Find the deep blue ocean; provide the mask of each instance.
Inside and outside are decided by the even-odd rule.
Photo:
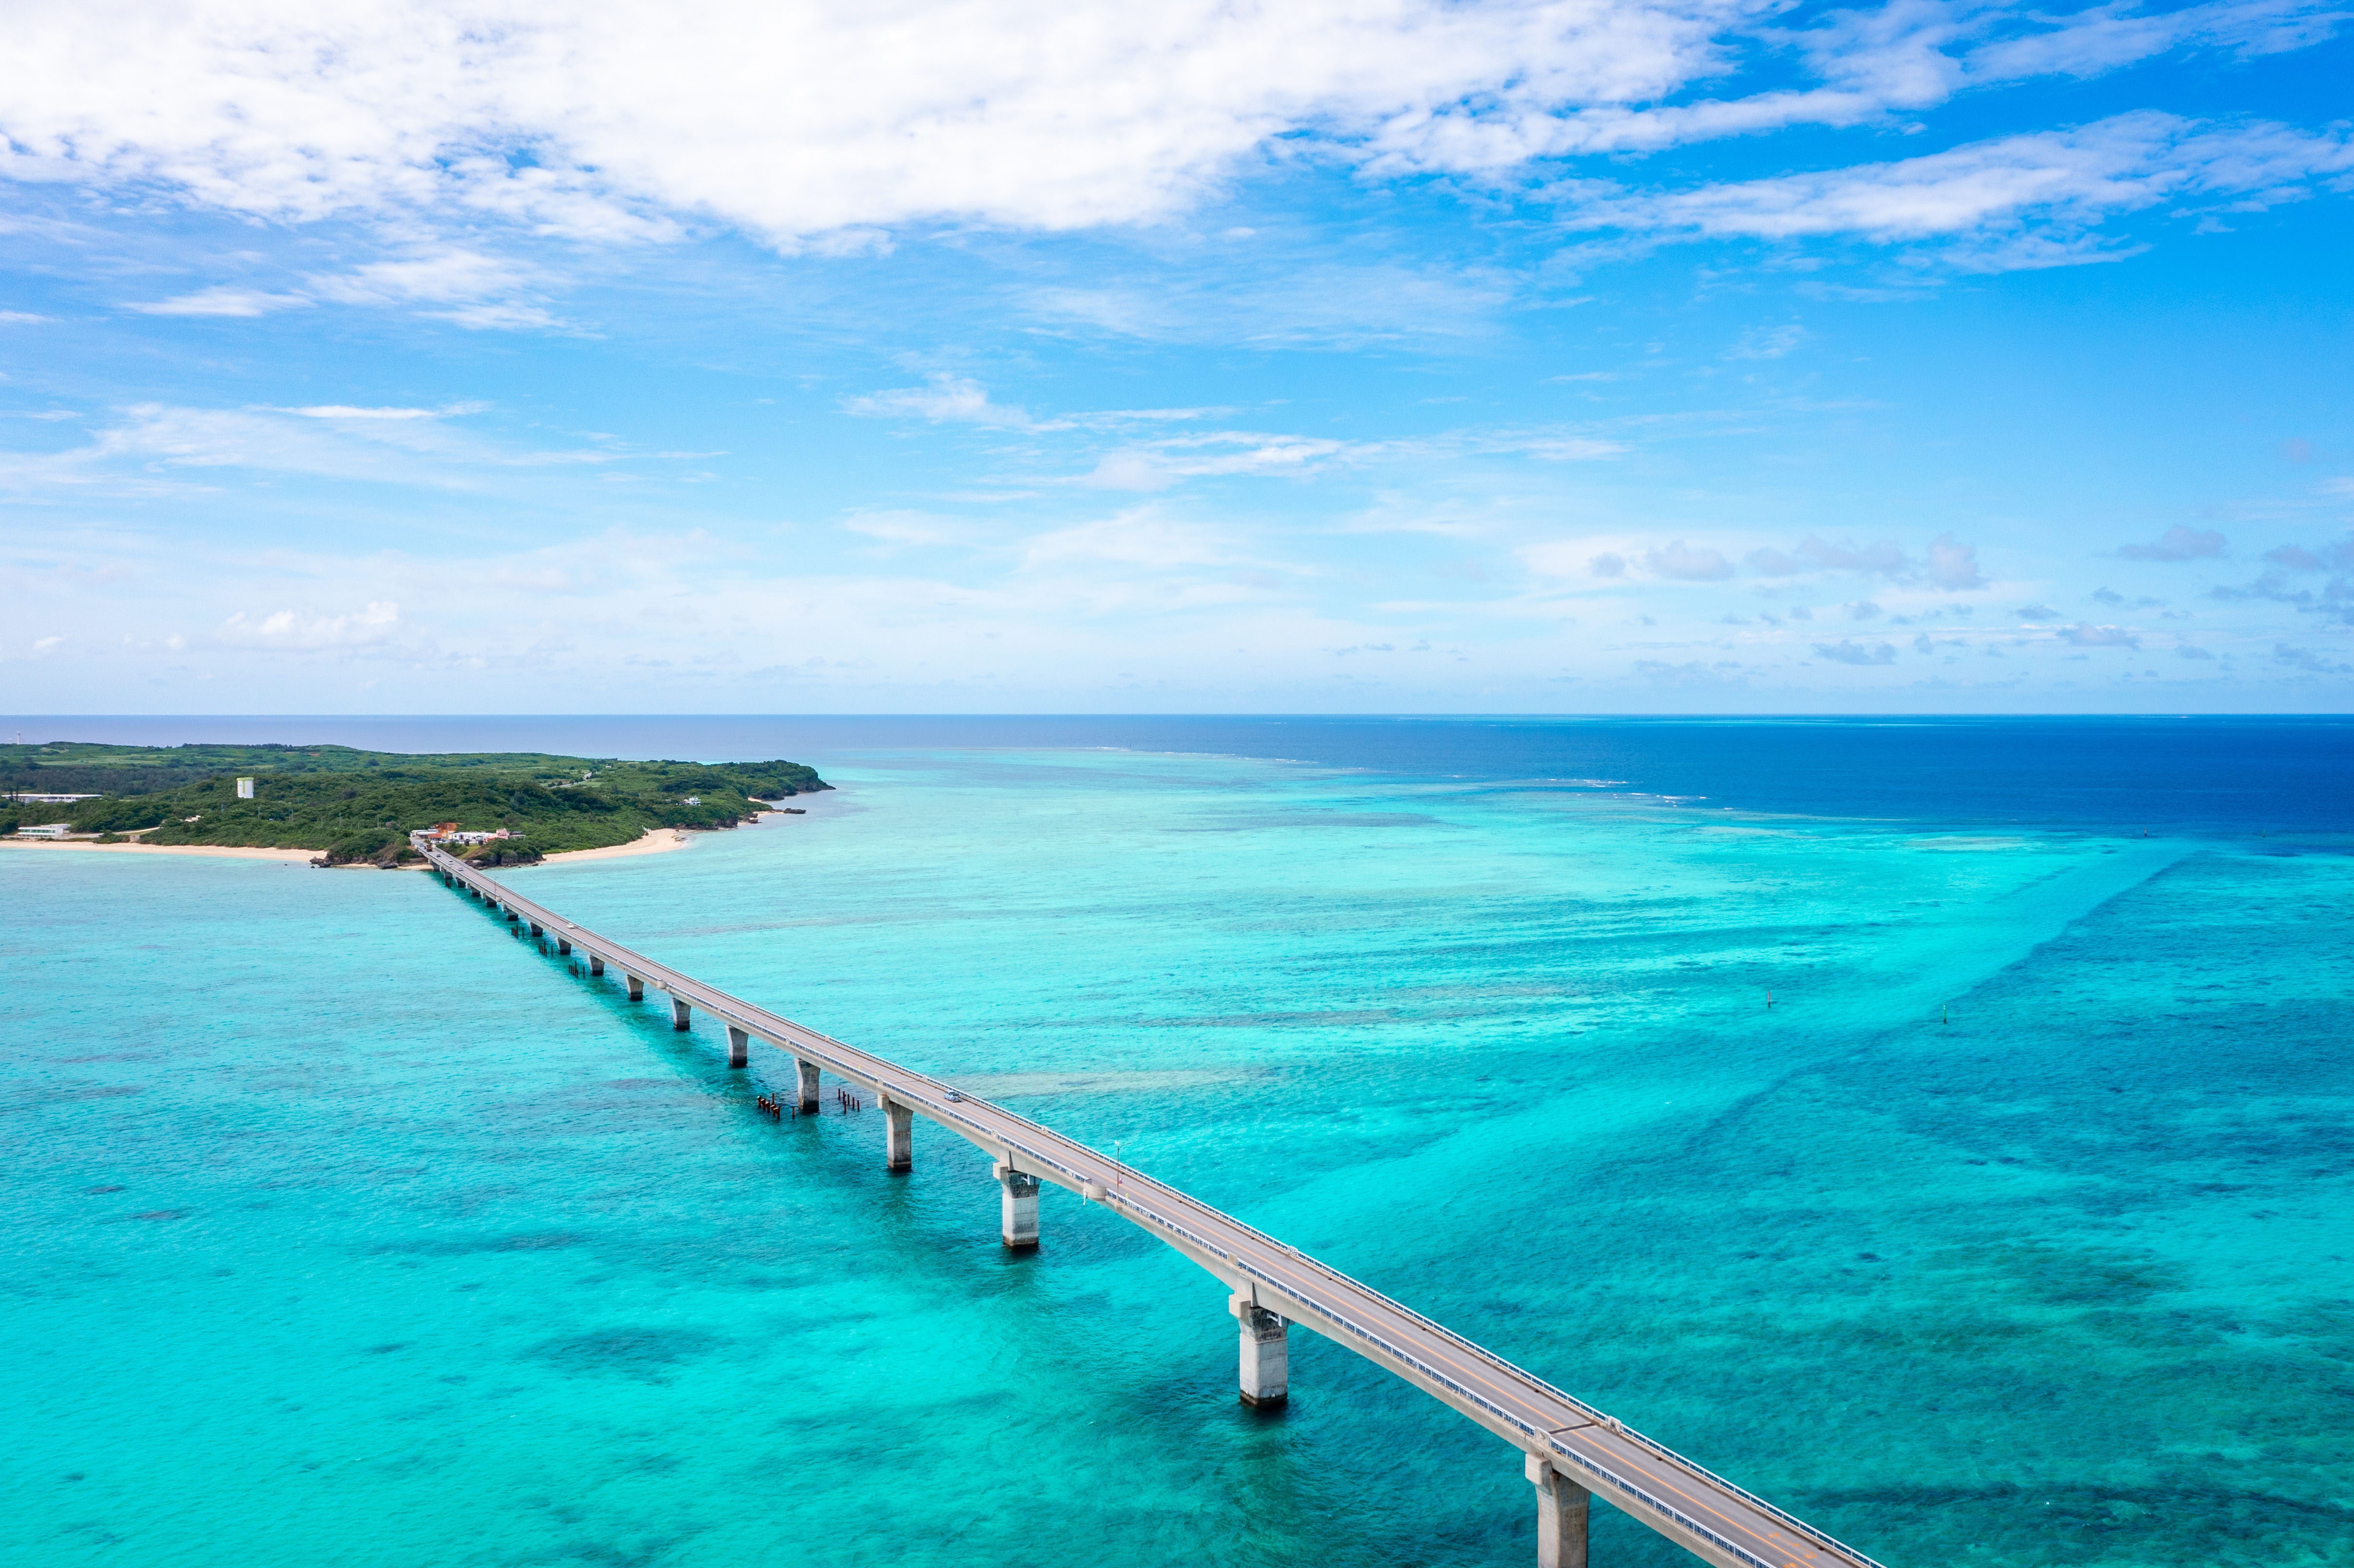
[[[254,740],[812,762],[839,790],[673,853],[517,870],[517,890],[709,981],[1099,1143],[1416,1307],[1897,1567],[2354,1563],[2354,721],[2329,719],[1736,720],[556,717],[9,720],[28,739]],[[260,862],[0,848],[6,1420],[0,1424],[0,1552],[40,1565],[552,1564],[1503,1565],[1532,1562],[1533,1505],[1516,1452],[1340,1348],[1296,1330],[1288,1409],[1240,1407],[1223,1288],[1139,1231],[1051,1192],[1038,1255],[1004,1255],[986,1160],[921,1124],[912,1176],[885,1175],[875,1114],[769,1121],[752,1101],[791,1082],[772,1052],[731,1074],[718,1039],[567,971],[427,877]],[[1597,1510],[1596,1568],[1691,1562],[1628,1518]]]

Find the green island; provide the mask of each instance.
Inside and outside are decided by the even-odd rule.
[[[387,754],[337,746],[206,745],[152,747],[62,742],[39,745],[0,745],[0,832],[63,821],[72,832],[164,845],[210,845],[315,850],[326,863],[390,866],[419,860],[408,832],[452,822],[461,833],[507,833],[481,842],[452,842],[450,851],[483,865],[527,863],[552,853],[626,844],[656,828],[731,828],[759,814],[763,802],[832,789],[811,767],[784,760],[723,764],[584,758],[535,753]],[[25,801],[27,794],[93,796],[69,804]],[[252,799],[239,798],[240,778],[256,780]]]

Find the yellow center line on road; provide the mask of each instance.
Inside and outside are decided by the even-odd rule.
[[[1078,1190],[1191,1256],[1230,1288],[1266,1286],[1306,1311],[1280,1315],[1394,1371],[1505,1439],[1550,1462],[1567,1457],[1607,1485],[1592,1489],[1635,1519],[1683,1545],[1764,1568],[1799,1568],[1829,1551],[1852,1568],[1880,1568],[1870,1559],[1399,1302],[1200,1200],[992,1102],[963,1097],[950,1102],[949,1086],[760,1009],[567,921],[426,844],[429,863],[514,915],[568,932],[573,943],[652,986],[778,1049],[860,1083],[1004,1160],[1037,1164],[1035,1175]],[[1673,1522],[1672,1528],[1639,1510],[1637,1501]],[[1566,1413],[1569,1425],[1549,1425]]]

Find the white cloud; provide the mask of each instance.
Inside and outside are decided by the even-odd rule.
[[[1149,505],[1092,522],[1035,536],[1027,543],[1023,565],[1033,569],[1079,565],[1131,566],[1164,571],[1188,567],[1204,567],[1246,565],[1246,557],[1221,534],[1200,525],[1170,519]]]
[[[512,292],[530,281],[531,274],[514,262],[464,249],[452,249],[403,260],[375,262],[341,274],[313,274],[309,281],[321,295],[345,302],[376,304],[479,300]]]
[[[1073,323],[1098,333],[1159,342],[1188,342],[1262,346],[1353,346],[1412,341],[1434,347],[1474,341],[1493,332],[1496,315],[1515,292],[1511,281],[1481,269],[1414,269],[1394,264],[1337,264],[1314,257],[1288,254],[1257,257],[1241,281],[1208,287],[1182,270],[1098,287],[1041,289],[1025,298],[1031,311],[1051,327]]]
[[[1978,563],[1976,546],[1960,545],[1949,533],[1938,535],[1927,548],[1925,573],[1931,585],[1952,591],[1978,590],[1988,586]]]
[[[896,389],[846,399],[843,406],[851,413],[871,417],[919,418],[938,422],[960,422],[988,426],[1025,427],[1033,421],[1022,408],[991,403],[985,388],[972,380],[944,374],[933,374],[926,387]]]
[[[0,35],[11,62],[0,110],[19,176],[170,185],[206,205],[285,220],[453,204],[567,234],[636,236],[654,228],[647,208],[713,216],[784,242],[942,216],[1053,229],[1152,217],[1187,203],[1269,137],[1313,126],[1337,143],[1371,133],[1411,146],[1434,110],[1500,91],[1493,112],[1515,118],[1564,103],[1655,97],[1711,65],[1708,8],[1687,14],[1572,0],[1495,0],[1457,6],[1430,0],[1308,0],[1284,6],[1231,6],[1201,0],[1108,10],[984,4],[853,7],[610,4],[589,9],[535,0],[478,6],[355,0],[329,11],[293,0],[256,0],[230,13],[131,3],[103,28],[82,7],[26,0]]]
[[[907,510],[862,511],[843,519],[843,527],[887,544],[920,546],[961,544],[967,542],[971,529],[953,519]]]
[[[529,304],[507,302],[462,306],[449,310],[421,313],[429,317],[444,320],[472,330],[533,331],[568,333],[576,331],[572,324],[542,307]]]
[[[1977,548],[1943,533],[1929,543],[1923,559],[1915,559],[1893,541],[1883,539],[1866,545],[1810,535],[1792,550],[1762,546],[1750,547],[1740,557],[1740,570],[1749,576],[1768,580],[1837,572],[1881,577],[1884,581],[1961,592],[1987,587],[1977,559]],[[1681,538],[1659,543],[1623,535],[1545,542],[1522,550],[1522,560],[1539,575],[1568,579],[1596,577],[1698,582],[1725,581],[1737,576],[1733,556],[1754,536],[1718,536],[1715,542],[1694,546]]]
[[[2264,55],[2307,46],[2327,38],[2344,15],[2327,5],[2300,4],[2294,0],[2222,0],[2150,16],[2125,0],[2111,0],[2052,20],[2051,30],[1988,42],[1970,52],[1966,73],[1978,82],[2052,74],[2087,77],[2185,45],[2226,49],[2243,56]]]
[[[535,291],[551,281],[536,270],[508,260],[453,247],[368,264],[340,274],[313,274],[305,281],[316,296],[337,302],[363,306],[413,306],[435,303],[450,307],[420,313],[474,330],[570,331],[570,325],[532,300]]]
[[[221,626],[217,640],[228,646],[297,651],[316,651],[363,646],[382,642],[391,636],[398,622],[398,606],[391,602],[370,602],[360,611],[333,616],[304,616],[290,609],[258,617],[242,611],[231,615]]]
[[[1331,439],[1231,431],[1173,439],[1126,448],[1103,456],[1084,482],[1097,488],[1140,491],[1161,490],[1188,478],[1235,475],[1260,476],[1300,476],[1313,471],[1324,461],[1349,450],[1349,443]]]
[[[130,304],[127,308],[145,314],[199,317],[257,317],[276,311],[310,307],[314,302],[300,293],[274,293],[250,289],[219,286],[158,302]]]
[[[440,408],[322,405],[301,408],[209,408],[150,402],[123,408],[84,446],[48,454],[0,456],[0,491],[30,493],[60,488],[102,487],[115,493],[180,494],[220,485],[217,471],[239,470],[414,486],[477,488],[500,471],[710,457],[710,452],[636,452],[610,443],[565,450],[519,450],[493,442],[451,422],[453,417],[480,412],[483,405],[462,402]]]
[[[254,317],[278,311],[311,307],[322,301],[361,306],[449,305],[452,308],[422,313],[477,330],[568,330],[567,324],[524,295],[547,281],[535,271],[508,260],[454,248],[367,264],[342,273],[312,273],[303,280],[305,291],[279,292],[222,285],[157,302],[131,304],[128,309],[152,315]]]
[[[312,418],[329,419],[384,419],[405,420],[439,418],[442,413],[456,411],[402,407],[384,407],[371,408],[338,405],[322,405],[276,410]]]
[[[1771,359],[1782,357],[1804,344],[1809,335],[1804,328],[1793,323],[1769,328],[1754,328],[1746,330],[1727,353],[1727,357],[1738,359]]]
[[[2195,529],[2178,524],[2167,529],[2156,541],[2149,543],[2129,543],[2119,547],[2115,554],[2126,559],[2163,562],[2175,562],[2223,555],[2226,544],[2225,537],[2217,531]]]
[[[1655,576],[1683,581],[1715,581],[1728,578],[1734,575],[1733,564],[1720,551],[1710,548],[1693,548],[1678,540],[1646,552],[1645,563]]]
[[[1677,194],[1636,196],[1590,183],[1562,190],[1578,207],[1567,221],[1575,228],[1612,228],[1652,235],[1790,240],[1816,237],[1853,237],[1882,245],[1945,239],[1948,261],[1966,270],[2002,270],[2105,260],[2117,255],[2082,232],[2112,215],[2185,198],[2232,195],[2258,204],[2296,198],[2317,178],[2354,170],[2354,144],[2342,133],[2317,134],[2264,122],[2217,128],[2160,112],[2122,114],[2076,130],[2003,137],[1914,159],[1715,185]]]
[[[1883,539],[1860,547],[1850,541],[1838,544],[1811,535],[1792,554],[1768,547],[1751,550],[1744,562],[1753,573],[1766,577],[1785,577],[1819,570],[1859,572],[1899,579],[1911,575],[1914,564],[1894,542]]]
[[[448,483],[451,476],[430,459],[478,457],[464,441],[444,437],[429,419],[351,418],[325,413],[285,414],[267,408],[209,409],[146,403],[127,408],[122,421],[102,431],[84,454],[89,460],[128,459],[179,469],[243,468],[336,478]]]
[[[1186,208],[1257,159],[1306,156],[1385,173],[1505,171],[1541,158],[1634,150],[1803,123],[1853,124],[1935,102],[1968,85],[2039,74],[2084,75],[2188,44],[2264,53],[2327,37],[2333,15],[2319,0],[2228,0],[2152,17],[2114,2],[2062,19],[1920,0],[1844,13],[1800,35],[1773,31],[1780,15],[1737,0],[1310,0],[1241,6],[1208,0],[1042,9],[1004,0],[838,6],[612,0],[591,8],[544,0],[249,1],[230,9],[129,0],[97,10],[71,0],[21,0],[0,14],[0,173],[165,192],[212,208],[281,221],[443,214],[598,241],[663,239],[713,219],[794,249],[874,250],[895,225],[942,220],[1054,230],[1157,219]],[[1816,80],[1720,101],[1667,102],[1762,44],[1795,45]]]
[[[1537,433],[1506,433],[1467,440],[1463,443],[1464,450],[1517,454],[1549,462],[1592,461],[1623,454],[1628,450],[1624,443],[1609,440]],[[1445,443],[1420,443],[1435,447]]]
[[[1816,654],[1831,662],[1860,666],[1889,665],[1894,662],[1897,652],[1892,644],[1885,642],[1861,644],[1844,639],[1837,644],[1816,643],[1812,645]]]
[[[2306,649],[2285,642],[2275,644],[2274,658],[2275,662],[2309,673],[2340,675],[2354,674],[2354,665],[2333,660]]]

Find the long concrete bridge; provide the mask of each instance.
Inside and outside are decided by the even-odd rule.
[[[814,1111],[825,1073],[860,1087],[885,1112],[886,1168],[904,1172],[912,1167],[912,1119],[919,1115],[988,1153],[1002,1188],[1001,1239],[1011,1248],[1038,1245],[1040,1189],[1065,1188],[1129,1221],[1189,1257],[1222,1283],[1239,1327],[1240,1398],[1255,1405],[1282,1404],[1288,1393],[1288,1329],[1295,1323],[1354,1351],[1458,1411],[1523,1452],[1523,1470],[1536,1495],[1539,1568],[1585,1568],[1588,1501],[1596,1494],[1718,1568],[1881,1568],[1872,1559],[1426,1318],[1237,1220],[1069,1138],[946,1084],[777,1016],[620,946],[525,899],[421,838],[415,841],[441,881],[481,900],[560,956],[585,955],[589,976],[617,971],[633,1001],[651,989],[668,996],[675,1029],[686,1030],[698,1008],[725,1025],[731,1067],[745,1067],[755,1039],[789,1054],[797,1064],[800,1108]]]

